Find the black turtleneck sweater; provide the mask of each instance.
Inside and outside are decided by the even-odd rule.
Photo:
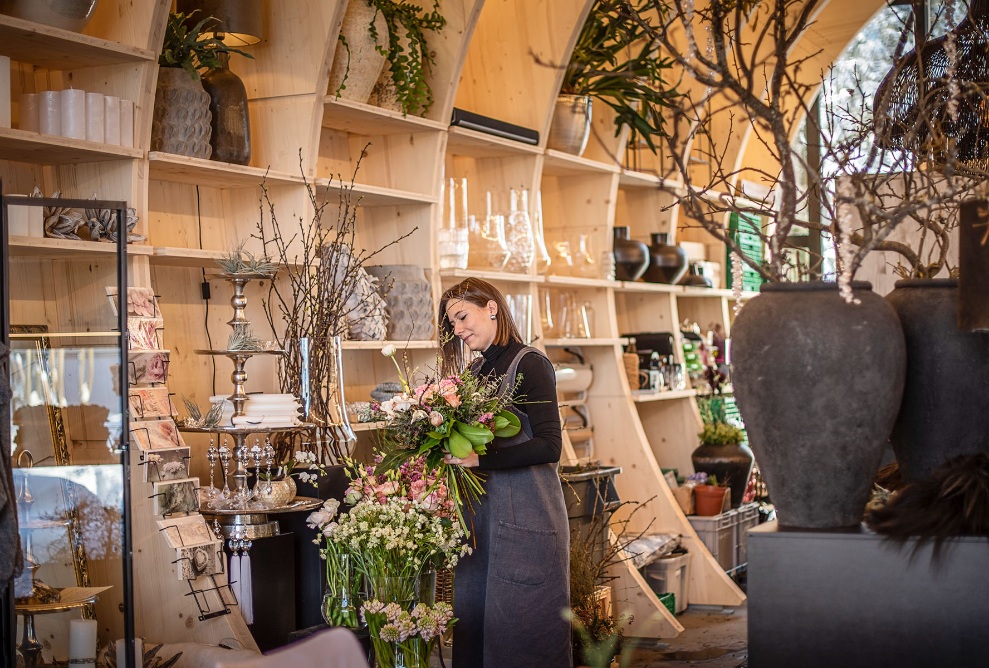
[[[490,470],[516,468],[541,464],[559,462],[562,449],[562,429],[557,400],[555,371],[550,361],[542,355],[530,352],[521,359],[517,369],[521,379],[514,395],[516,408],[527,415],[533,436],[529,441],[508,447],[500,447],[498,438],[488,445],[487,454],[479,457],[479,470]],[[479,374],[500,377],[506,374],[517,353],[525,346],[521,343],[513,341],[504,346],[492,345],[482,353],[484,360]],[[509,387],[513,386],[513,380],[509,380]]]

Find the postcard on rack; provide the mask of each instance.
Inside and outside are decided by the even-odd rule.
[[[216,542],[217,538],[209,527],[204,517],[198,514],[178,517],[171,517],[156,521],[170,547],[176,549]]]
[[[166,387],[157,387],[155,388],[131,388],[128,393],[129,397],[129,405],[131,417],[137,419],[172,417],[176,414],[175,406]]]
[[[171,515],[181,513],[191,513],[198,512],[200,507],[198,493],[198,479],[190,478],[172,481],[153,482],[154,494],[154,512],[158,515]]]
[[[188,464],[190,457],[190,450],[187,446],[182,448],[165,448],[152,451],[141,451],[141,467],[143,471],[143,482],[156,482],[189,478]]]
[[[130,422],[130,429],[131,441],[137,444],[140,449],[146,451],[153,451],[165,449],[183,448],[187,446],[171,417],[159,420],[139,420]]]
[[[127,317],[127,338],[129,350],[160,350],[162,346],[160,334],[165,327],[161,318]]]
[[[142,287],[127,287],[127,316],[157,318],[162,317],[153,288]],[[116,286],[106,286],[106,293],[111,303],[115,316],[119,313],[118,291]]]
[[[170,350],[165,350],[151,351],[129,352],[128,357],[128,375],[130,384],[159,384],[167,381]]]
[[[214,543],[189,547],[183,547],[176,550],[177,556],[177,572],[180,580],[192,580],[202,576],[219,574],[224,572],[222,550],[222,541],[215,541]]]

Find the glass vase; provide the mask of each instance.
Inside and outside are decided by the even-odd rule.
[[[534,239],[535,251],[535,263],[536,273],[540,275],[545,275],[552,264],[552,260],[549,253],[545,242],[545,238],[541,197],[541,191],[536,191],[535,198],[535,206],[531,216]],[[523,189],[523,193],[527,192]]]
[[[483,221],[477,220],[474,216],[470,217],[470,227],[468,267],[494,271],[502,271],[510,257],[505,235],[505,220],[503,215],[487,215]]]
[[[323,619],[328,625],[355,628],[363,626],[360,616],[360,608],[363,598],[360,586],[361,577],[348,554],[336,554],[330,552],[326,555],[326,590],[324,594],[321,611]]]
[[[521,193],[515,189],[510,190],[510,213],[507,223],[506,235],[508,247],[511,255],[505,268],[508,272],[525,274],[529,272],[535,258],[535,244],[531,221],[529,217],[527,202],[527,191],[523,189]]]
[[[578,234],[577,241],[573,255],[573,266],[572,275],[577,277],[588,278],[598,278],[599,272],[597,264],[591,254],[589,234]]]
[[[438,231],[439,269],[466,269],[468,264],[469,246],[467,178],[456,179],[451,177],[448,181],[446,196],[443,200],[447,206],[442,219],[442,223]]]
[[[420,582],[419,575],[407,576],[392,576],[377,574],[367,574],[368,598],[385,603],[395,602],[409,609],[418,598],[420,589]]]

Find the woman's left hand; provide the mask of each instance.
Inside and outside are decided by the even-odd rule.
[[[467,467],[477,467],[479,464],[479,457],[477,453],[473,452],[465,458],[456,458],[449,454],[444,455],[444,463],[449,464],[455,464]]]

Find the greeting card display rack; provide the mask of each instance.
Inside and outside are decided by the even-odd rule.
[[[195,350],[195,354],[227,357],[234,363],[234,370],[230,376],[234,391],[228,398],[234,408],[230,423],[211,426],[180,426],[184,432],[217,434],[220,439],[230,436],[234,444],[232,451],[222,444],[215,449],[211,443],[208,453],[210,463],[211,483],[203,503],[203,513],[215,516],[224,535],[233,539],[252,539],[275,535],[278,531],[277,522],[269,521],[268,514],[303,510],[319,506],[320,500],[301,496],[284,505],[273,505],[260,494],[261,481],[252,489],[249,483],[248,466],[253,462],[260,472],[261,458],[267,458],[270,466],[270,449],[258,446],[259,436],[276,432],[295,433],[311,431],[315,425],[304,423],[288,426],[253,424],[235,420],[245,416],[245,404],[249,398],[245,389],[248,377],[245,367],[248,360],[257,355],[285,355],[285,350],[253,347],[249,349],[225,349]],[[228,323],[234,333],[245,334],[251,332],[251,322],[245,316],[247,301],[245,286],[252,280],[272,280],[274,273],[223,273],[219,276],[233,285],[233,295],[230,302],[234,312],[232,319]],[[212,485],[213,471],[220,461],[223,488],[219,491]],[[255,435],[255,444],[249,447],[248,438]],[[229,463],[233,463],[233,471],[229,470]]]

